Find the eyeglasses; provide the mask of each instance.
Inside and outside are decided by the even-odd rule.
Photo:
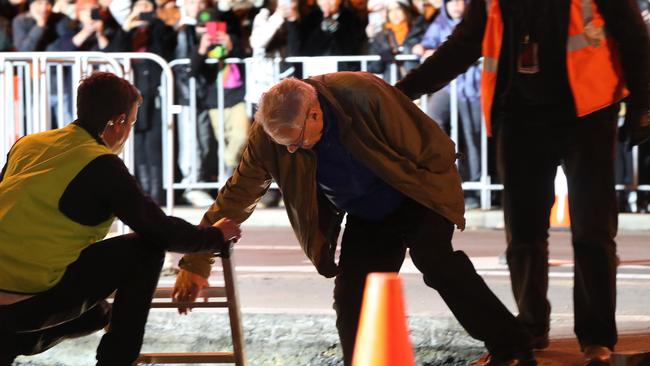
[[[305,144],[304,138],[306,127],[308,117],[306,117],[298,139],[297,139],[295,143],[292,143],[286,146],[289,151],[294,151],[304,146],[304,142]]]
[[[286,145],[287,149],[292,152],[297,150],[305,146],[305,134],[307,122],[310,117],[315,120],[317,119],[318,115],[314,108],[310,108],[306,116],[302,127],[301,132],[296,142]]]

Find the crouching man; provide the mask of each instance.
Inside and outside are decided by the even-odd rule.
[[[139,354],[150,306],[166,250],[188,253],[203,252],[214,254],[226,250],[228,241],[240,238],[239,226],[226,218],[206,227],[197,227],[177,218],[165,215],[157,205],[139,189],[134,178],[116,154],[120,152],[135,123],[141,97],[137,89],[126,81],[110,73],[95,73],[80,83],[77,100],[78,120],[63,128],[27,136],[15,143],[8,155],[7,162],[0,175],[0,366],[11,365],[16,356],[41,353],[64,339],[92,333],[109,325],[97,349],[97,365],[130,366]],[[104,239],[116,217],[131,227],[136,233]],[[112,307],[104,300],[114,292],[116,296]]]

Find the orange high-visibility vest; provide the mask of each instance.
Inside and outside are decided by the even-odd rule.
[[[623,79],[616,46],[613,40],[606,35],[604,28],[604,20],[593,0],[571,0],[567,47],[567,61],[568,77],[578,117],[582,117],[619,101],[629,94]],[[487,10],[487,22],[482,45],[482,49],[484,60],[481,84],[481,101],[488,132],[491,136],[491,115],[497,78],[498,65],[503,36],[503,21],[500,6],[498,0],[486,0]]]

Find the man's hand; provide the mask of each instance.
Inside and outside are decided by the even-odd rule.
[[[209,286],[207,279],[194,273],[181,269],[177,276],[174,288],[172,294],[172,299],[177,302],[195,302],[202,289]],[[178,309],[179,314],[186,314],[191,311],[191,307],[187,306],[179,306]],[[207,297],[203,300],[207,302]]]
[[[212,226],[220,229],[223,235],[225,241],[231,241],[235,242],[240,239],[241,235],[241,230],[239,224],[227,218],[222,218],[222,219],[213,224]]]

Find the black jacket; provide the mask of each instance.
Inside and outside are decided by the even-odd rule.
[[[158,64],[152,61],[147,60],[139,61],[137,60],[133,62],[134,77],[134,82],[142,94],[143,100],[138,112],[138,123],[133,127],[136,132],[150,131],[153,127],[153,123],[158,123],[156,116],[159,105],[156,100],[158,95],[158,87],[160,86],[162,70]],[[176,35],[174,29],[157,18],[149,23],[146,27],[147,36],[144,51],[156,54],[168,61],[173,60],[176,41]],[[121,28],[116,33],[113,39],[105,51],[108,52],[135,52],[139,50],[133,49],[133,41],[141,29],[137,28],[125,33]]]
[[[288,40],[288,56],[326,56],[349,55],[357,55],[361,53],[366,39],[364,26],[354,12],[344,7],[340,9],[338,18],[329,28],[323,24],[323,12],[315,5],[305,16],[294,22],[287,22]]]

